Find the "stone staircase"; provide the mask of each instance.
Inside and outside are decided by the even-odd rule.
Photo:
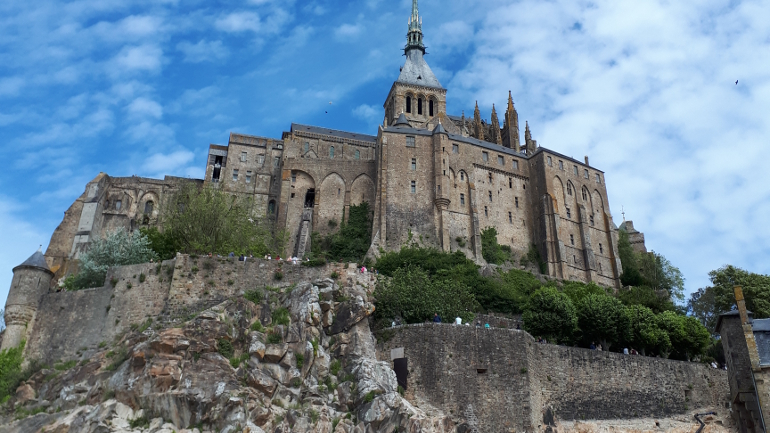
[[[298,235],[298,240],[295,249],[295,256],[302,260],[307,249],[312,226],[312,221],[313,207],[308,207],[303,210],[302,219],[300,223],[300,229]]]

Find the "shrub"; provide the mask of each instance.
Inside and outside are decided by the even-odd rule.
[[[335,360],[331,362],[330,367],[330,373],[335,376],[338,376],[338,374],[341,368],[341,363],[340,361],[335,359]]]
[[[18,347],[4,350],[0,354],[0,401],[5,401],[5,399],[15,394],[15,391],[23,377],[21,366],[23,359],[22,354],[25,344],[24,340]]]
[[[318,354],[319,342],[317,338],[313,338],[315,339],[311,340],[311,344],[313,348],[313,352],[314,356],[317,356]]]
[[[282,342],[282,336],[278,333],[274,332],[270,332],[267,336],[267,342],[270,344],[278,344]]]
[[[129,426],[130,424],[131,429],[143,429],[149,427],[150,423],[149,419],[145,416],[141,416],[143,417],[136,418],[129,421]]]
[[[312,257],[308,259],[310,260],[304,261],[302,262],[302,266],[311,267],[320,267],[325,265],[326,263],[326,259],[322,257]]]
[[[337,271],[333,271],[330,276],[332,279],[336,279],[335,280],[339,278],[339,273]]]
[[[253,331],[260,332],[264,332],[265,329],[259,320],[257,320],[251,325],[250,329]]]
[[[107,234],[105,238],[95,240],[90,246],[88,251],[80,256],[79,271],[75,278],[74,287],[80,289],[95,287],[101,287],[104,283],[108,268],[112,266],[120,266],[148,262],[152,259],[157,259],[157,254],[152,250],[148,237],[140,232],[128,233],[123,227]]]
[[[297,353],[299,354],[295,354],[296,367],[301,370],[304,364],[304,356],[305,355]]]
[[[117,284],[119,280],[115,277],[112,277],[110,281],[111,286],[113,287]],[[67,277],[69,278],[71,275]]]
[[[243,294],[244,298],[254,303],[255,304],[259,304],[262,302],[263,298],[263,294],[262,290],[258,289],[254,289],[254,290],[247,291]]]
[[[569,341],[577,325],[577,316],[576,309],[567,295],[552,287],[544,287],[533,294],[522,317],[524,324],[524,329],[536,336],[542,336],[555,342],[562,342]]]
[[[279,271],[275,271],[274,275],[273,276],[274,280],[279,281],[283,279],[283,273]]]
[[[505,251],[497,241],[497,232],[495,227],[488,227],[481,232],[482,256],[488,263],[501,264],[510,259],[510,246]]]
[[[232,343],[228,340],[223,338],[217,341],[218,351],[221,355],[228,359],[232,357],[234,350]]]
[[[288,326],[290,323],[290,317],[288,309],[284,307],[280,307],[272,312],[272,320],[273,324],[277,325],[281,325]]]
[[[375,391],[371,391],[367,393],[364,398],[364,403],[371,403],[373,400],[376,394],[375,395]]]
[[[144,273],[140,273],[139,278],[139,282],[142,283],[146,280],[146,277]]]
[[[122,347],[115,355],[112,363],[105,368],[109,371],[114,371],[122,365],[124,361],[128,360],[128,352],[126,348]]]

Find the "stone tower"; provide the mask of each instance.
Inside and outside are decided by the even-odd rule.
[[[37,310],[42,297],[48,292],[54,274],[49,268],[40,249],[13,270],[13,277],[5,308],[5,321],[7,326],[0,349],[7,349],[16,347],[27,338],[27,330],[32,328]]]
[[[385,118],[383,124],[387,126],[395,124],[400,114],[404,113],[407,120],[412,126],[424,128],[434,120],[446,115],[446,90],[440,83],[424,59],[426,52],[421,28],[422,20],[419,15],[417,0],[413,0],[412,12],[408,22],[407,42],[404,48],[405,62],[401,69],[399,77],[394,83],[384,104],[385,112]]]

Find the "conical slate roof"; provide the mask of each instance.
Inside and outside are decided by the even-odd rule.
[[[21,264],[13,269],[14,272],[18,268],[27,267],[38,268],[46,271],[51,272],[47,264],[44,256],[40,248],[37,251]]]
[[[403,125],[407,126],[411,126],[406,118],[404,113],[402,112],[399,116],[397,120],[394,124],[394,126]]]
[[[406,61],[397,80],[398,83],[402,83],[443,89],[443,88],[423,57],[423,52],[417,49],[411,49],[406,54]]]
[[[441,133],[446,134],[447,132],[444,128],[440,122],[439,122],[437,126],[434,128],[432,132],[435,134],[437,133]]]

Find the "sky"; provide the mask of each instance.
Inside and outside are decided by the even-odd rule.
[[[226,144],[230,131],[278,138],[295,122],[375,135],[384,113],[382,105],[402,63],[411,0],[315,1],[92,0],[54,1],[0,1],[0,155],[5,164],[0,174],[0,299],[6,299],[13,268],[47,242],[66,210],[100,171],[115,176],[203,176],[209,143]],[[708,285],[708,272],[728,263],[764,275],[770,273],[770,169],[770,25],[770,1],[685,0],[670,1],[580,0],[421,0],[420,5],[428,62],[447,91],[449,113],[471,115],[477,100],[483,117],[489,118],[493,103],[502,114],[511,90],[522,124],[527,120],[539,145],[578,159],[588,154],[592,165],[604,171],[614,223],[621,224],[624,213],[645,236],[647,248],[663,254],[685,274],[687,293]]]

